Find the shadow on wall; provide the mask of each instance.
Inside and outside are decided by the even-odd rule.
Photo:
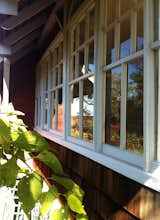
[[[21,111],[25,113],[25,115],[23,118],[24,121],[30,129],[32,129],[34,125],[34,111],[35,91],[35,67],[37,59],[36,58],[36,53],[32,52],[32,54],[29,54],[23,58],[13,65],[11,66],[10,85],[10,102],[12,102],[15,109]]]

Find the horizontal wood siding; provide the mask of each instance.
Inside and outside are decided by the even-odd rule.
[[[160,220],[160,194],[141,185],[111,170],[106,168],[99,164],[95,162],[61,146],[53,142],[49,141],[52,146],[53,151],[58,157],[61,161],[66,171],[74,181],[76,181],[85,191],[85,202],[86,208],[88,212],[90,220],[132,220],[136,219],[151,220]]]

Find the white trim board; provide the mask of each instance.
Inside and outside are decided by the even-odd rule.
[[[119,160],[94,151],[73,143],[68,141],[66,141],[60,137],[52,134],[52,133],[44,131],[38,128],[35,128],[35,132],[36,131],[40,134],[46,138],[71,150],[88,158],[108,168],[137,182],[156,191],[160,192],[160,178],[159,174],[155,175],[156,172],[155,169],[153,173],[146,172],[134,166],[129,165],[129,164]]]

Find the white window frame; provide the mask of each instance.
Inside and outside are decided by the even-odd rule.
[[[76,84],[74,83],[79,83],[79,87],[80,107],[80,121],[79,125],[80,133],[80,137],[78,138],[70,135],[71,131],[70,123],[71,119],[70,112],[70,103],[68,99],[67,106],[68,111],[66,113],[68,117],[67,123],[68,121],[66,135],[66,139],[69,141],[88,148],[92,150],[93,149],[94,150],[95,149],[94,142],[94,119],[95,117],[93,115],[93,142],[88,141],[82,139],[82,129],[83,131],[82,124],[82,107],[83,109],[82,102],[82,94],[83,80],[95,75],[95,73],[86,73],[88,66],[88,52],[87,48],[92,41],[94,41],[94,66],[95,64],[95,33],[93,37],[89,37],[89,13],[94,9],[95,5],[95,4],[94,0],[89,0],[91,1],[86,1],[85,4],[80,7],[83,9],[78,10],[72,18],[69,24],[69,29],[68,27],[69,33],[71,30],[71,35],[70,33],[69,35],[69,55],[68,53],[69,60],[72,56],[76,56],[77,51],[80,51],[81,48],[83,48],[86,59],[84,59],[85,67],[85,74],[79,77],[79,76],[75,78],[70,80],[70,73],[72,70],[72,64],[68,59],[68,79],[67,84],[68,88],[68,97],[70,97],[69,86]],[[73,45],[73,32],[77,27],[78,29],[78,33],[79,35],[79,25],[81,21],[85,18],[87,18],[87,28],[85,34],[88,38],[73,52],[72,53],[73,49],[72,47]],[[78,36],[78,40],[77,45],[79,45],[79,36]],[[79,70],[76,70],[77,74]],[[94,92],[94,87],[93,90]],[[78,65],[77,68],[78,69]]]
[[[64,44],[63,57],[64,55],[63,78],[64,81],[63,86],[64,131],[62,136],[59,136],[59,134],[53,133],[49,130],[43,130],[41,126],[35,128],[41,135],[63,146],[97,162],[112,170],[117,172],[150,188],[160,192],[160,163],[156,162],[154,157],[155,153],[155,107],[154,74],[149,74],[154,72],[154,50],[157,48],[160,52],[160,41],[154,42],[153,33],[153,1],[148,0],[144,0],[144,49],[140,51],[135,52],[135,46],[133,43],[132,50],[133,54],[127,57],[121,59],[109,65],[105,66],[106,50],[106,32],[104,23],[106,14],[104,9],[106,5],[106,0],[89,0],[91,1],[86,0],[81,5],[78,11],[73,16],[70,22],[64,28],[63,35],[64,33]],[[104,116],[105,102],[104,89],[98,89],[101,88],[105,88],[105,72],[108,70],[121,64],[125,65],[130,61],[143,56],[144,64],[144,83],[143,124],[144,146],[144,154],[140,155],[112,147],[108,145],[104,144],[104,129],[105,125]],[[68,99],[69,95],[69,85],[71,82],[69,81],[70,63],[69,59],[70,55],[69,51],[71,40],[69,37],[70,28],[74,21],[79,20],[82,15],[82,10],[84,13],[95,3],[96,14],[95,35],[95,55],[94,59],[95,69],[94,79],[95,77],[94,90],[94,139],[91,145],[86,141],[79,140],[68,136],[69,126],[69,103]],[[132,30],[131,38],[136,38],[133,30]],[[132,28],[134,30],[136,24],[133,21]],[[49,47],[45,54],[46,57],[50,50],[50,49]],[[131,16],[136,16],[133,12]]]

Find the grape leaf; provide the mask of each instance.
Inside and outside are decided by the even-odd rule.
[[[68,190],[73,192],[81,201],[83,200],[84,192],[74,181],[68,178],[56,176],[57,175],[52,175],[51,179],[55,181],[63,186]]]
[[[30,211],[34,208],[35,204],[38,200],[39,199],[41,194],[42,194],[42,178],[35,172],[31,174],[22,178],[20,182],[18,184],[18,193],[19,199],[21,203],[21,206],[24,211],[29,218],[30,215]]]
[[[88,220],[88,216],[86,215],[77,214],[76,216],[76,220]]]
[[[46,214],[49,210],[53,204],[53,201],[58,197],[58,193],[56,188],[53,186],[48,190],[50,191],[42,193],[39,200],[41,205],[40,212],[40,213],[42,216]]]
[[[41,152],[37,157],[36,155],[36,159],[40,160],[41,161],[47,165],[49,167],[57,174],[63,175],[64,173],[62,166],[59,160],[58,159],[52,152],[44,151],[45,152]]]
[[[50,216],[50,220],[68,220],[69,215],[68,208],[64,206],[64,207],[61,208],[53,211]]]
[[[37,132],[33,131],[24,131],[26,132],[22,132],[19,136],[15,142],[15,144],[19,146],[25,150],[29,152],[39,152],[47,150],[51,149],[50,148],[50,146],[46,140],[40,135]]]
[[[14,187],[13,186],[15,185],[17,176],[18,174],[18,169],[19,169],[16,162],[16,158],[12,157],[11,159],[7,161],[8,162],[0,166],[0,186]]]
[[[72,192],[68,192],[66,197],[67,199],[67,203],[71,210],[79,214],[86,214],[82,204],[82,201],[78,198],[80,197],[78,197]]]

